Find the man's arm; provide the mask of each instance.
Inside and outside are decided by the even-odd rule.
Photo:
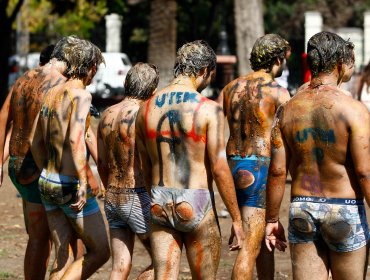
[[[97,139],[94,133],[91,128],[91,126],[90,125],[86,133],[86,137],[85,141],[88,149],[93,159],[96,164],[98,163],[98,159],[97,144]]]
[[[86,134],[85,140],[87,148],[89,151],[95,163],[98,164],[97,140],[95,135],[91,128],[91,126],[89,126],[87,131]],[[89,186],[92,192],[95,196],[99,194],[99,183],[97,177],[96,179],[89,165],[88,166],[87,172],[88,182]]]
[[[109,172],[107,163],[106,159],[106,155],[104,142],[102,136],[101,128],[102,122],[104,118],[102,118],[99,123],[97,133],[97,146],[98,160],[97,164],[99,175],[102,181],[104,186],[108,186],[108,172]]]
[[[45,148],[45,144],[43,136],[42,129],[40,121],[40,112],[36,117],[33,124],[29,139],[30,143],[30,147],[33,158],[39,170],[43,169],[47,160],[47,151]]]
[[[4,155],[5,141],[6,143],[7,128],[11,120],[11,108],[10,103],[13,91],[13,87],[7,97],[1,109],[0,114],[0,186],[2,185],[3,179],[3,173]]]
[[[86,157],[86,153],[85,132],[86,121],[90,106],[91,102],[91,94],[84,90],[78,90],[72,90],[74,105],[73,103],[70,122],[70,129],[69,140],[71,147],[73,161],[78,175],[79,181],[79,188],[77,194],[77,199],[76,203],[72,204],[71,207],[74,210],[78,212],[82,210],[86,202],[86,198],[88,181],[88,177],[87,175],[89,167]]]
[[[370,206],[370,147],[369,149],[370,141],[370,120],[369,113],[366,107],[362,104],[357,102],[355,109],[351,113],[349,122],[350,126],[350,131],[349,144],[352,160],[354,165],[354,169],[357,176],[360,187],[368,205]]]
[[[224,139],[224,116],[222,112],[222,108],[219,106],[210,106],[209,110],[214,110],[209,115],[207,131],[207,141],[206,146],[212,174],[221,197],[225,205],[229,212],[233,222],[233,229],[237,239],[237,244],[232,246],[230,250],[235,250],[241,248],[243,242],[244,236],[241,217],[237,202],[235,188],[232,176],[226,159],[226,155]]]
[[[279,211],[284,194],[287,171],[289,164],[289,155],[285,140],[282,134],[281,123],[284,111],[284,107],[280,106],[275,116],[271,133],[271,160],[268,173],[266,192],[266,227],[265,240],[267,248],[271,251],[270,243],[279,250],[284,251],[286,247],[285,243],[286,241],[283,227],[282,226],[279,221]]]
[[[141,169],[144,177],[146,190],[148,191],[149,195],[151,194],[152,178],[152,166],[151,161],[146,149],[146,145],[145,141],[146,137],[145,125],[144,124],[143,109],[145,108],[146,104],[145,102],[140,108],[138,112],[135,124],[135,145],[139,155],[141,165]]]

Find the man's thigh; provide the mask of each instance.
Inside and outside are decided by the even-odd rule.
[[[351,279],[355,280],[359,279],[364,279],[364,275],[366,274],[367,266],[367,253],[369,247],[365,246],[357,250],[350,252],[338,252],[330,251],[330,267],[332,274],[334,280],[341,279],[345,280],[346,279]]]
[[[111,248],[114,265],[116,264],[121,265],[125,262],[131,263],[132,257],[133,247],[134,249],[135,234],[128,228],[111,228],[110,231]]]
[[[99,248],[104,249],[109,246],[108,241],[107,229],[106,229],[102,215],[100,211],[90,215],[75,219],[69,218],[70,221],[74,229],[78,235],[82,240],[88,250],[99,250]]]
[[[28,233],[30,236],[34,236],[38,238],[47,238],[49,235],[49,229],[47,219],[46,212],[42,204],[37,203],[33,203],[23,200],[26,229]]]
[[[328,279],[329,268],[328,257],[329,250],[327,246],[322,242],[315,241],[317,242],[301,243],[290,243],[290,250],[292,265],[293,275],[293,279],[297,280]]]
[[[192,273],[193,279],[215,279],[220,258],[221,244],[221,236],[213,210],[209,211],[195,230],[189,233],[184,233],[185,237],[185,242],[187,257]]]
[[[180,262],[182,248],[183,244],[182,237],[182,233],[179,232],[173,229],[155,224],[151,224],[151,228],[150,241],[152,248],[153,263],[154,267],[155,275],[155,279],[176,279],[178,278]]]

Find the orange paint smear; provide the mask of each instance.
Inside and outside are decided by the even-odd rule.
[[[177,248],[179,248],[179,246],[176,240],[173,240],[171,245],[169,247],[167,254],[167,259],[165,272],[163,276],[163,278],[164,280],[171,279],[170,274],[172,266],[172,259],[173,251]]]
[[[193,242],[194,246],[197,252],[197,258],[195,272],[196,270],[197,279],[202,279],[201,276],[201,265],[203,258],[203,253],[202,244],[201,246],[200,242]]]

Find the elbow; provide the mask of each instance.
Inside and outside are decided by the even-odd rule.
[[[356,171],[356,175],[360,183],[361,184],[366,181],[370,181],[370,168],[366,167],[362,168],[356,168],[355,173]]]
[[[287,172],[285,167],[278,167],[270,166],[269,170],[268,172],[269,176],[274,177],[286,177]]]

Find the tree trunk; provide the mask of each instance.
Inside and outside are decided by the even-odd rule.
[[[23,4],[24,0],[18,0],[18,1],[13,11],[9,17],[7,14],[7,8],[9,1],[5,0],[0,0],[0,37],[2,41],[0,44],[0,107],[4,102],[8,93],[8,85],[9,67],[8,60],[11,54],[11,42],[12,24],[14,21],[18,12]]]
[[[159,88],[164,86],[171,80],[173,79],[173,69],[176,56],[177,28],[177,22],[176,18],[177,10],[177,4],[176,0],[152,0],[151,3],[149,35],[148,62],[155,64],[158,68],[160,77],[159,84]]]
[[[250,53],[256,40],[256,39],[264,35],[263,7],[263,0],[234,0],[234,14],[235,18],[236,40],[237,47],[238,67],[239,75],[243,75],[251,71],[250,62],[249,63]]]

